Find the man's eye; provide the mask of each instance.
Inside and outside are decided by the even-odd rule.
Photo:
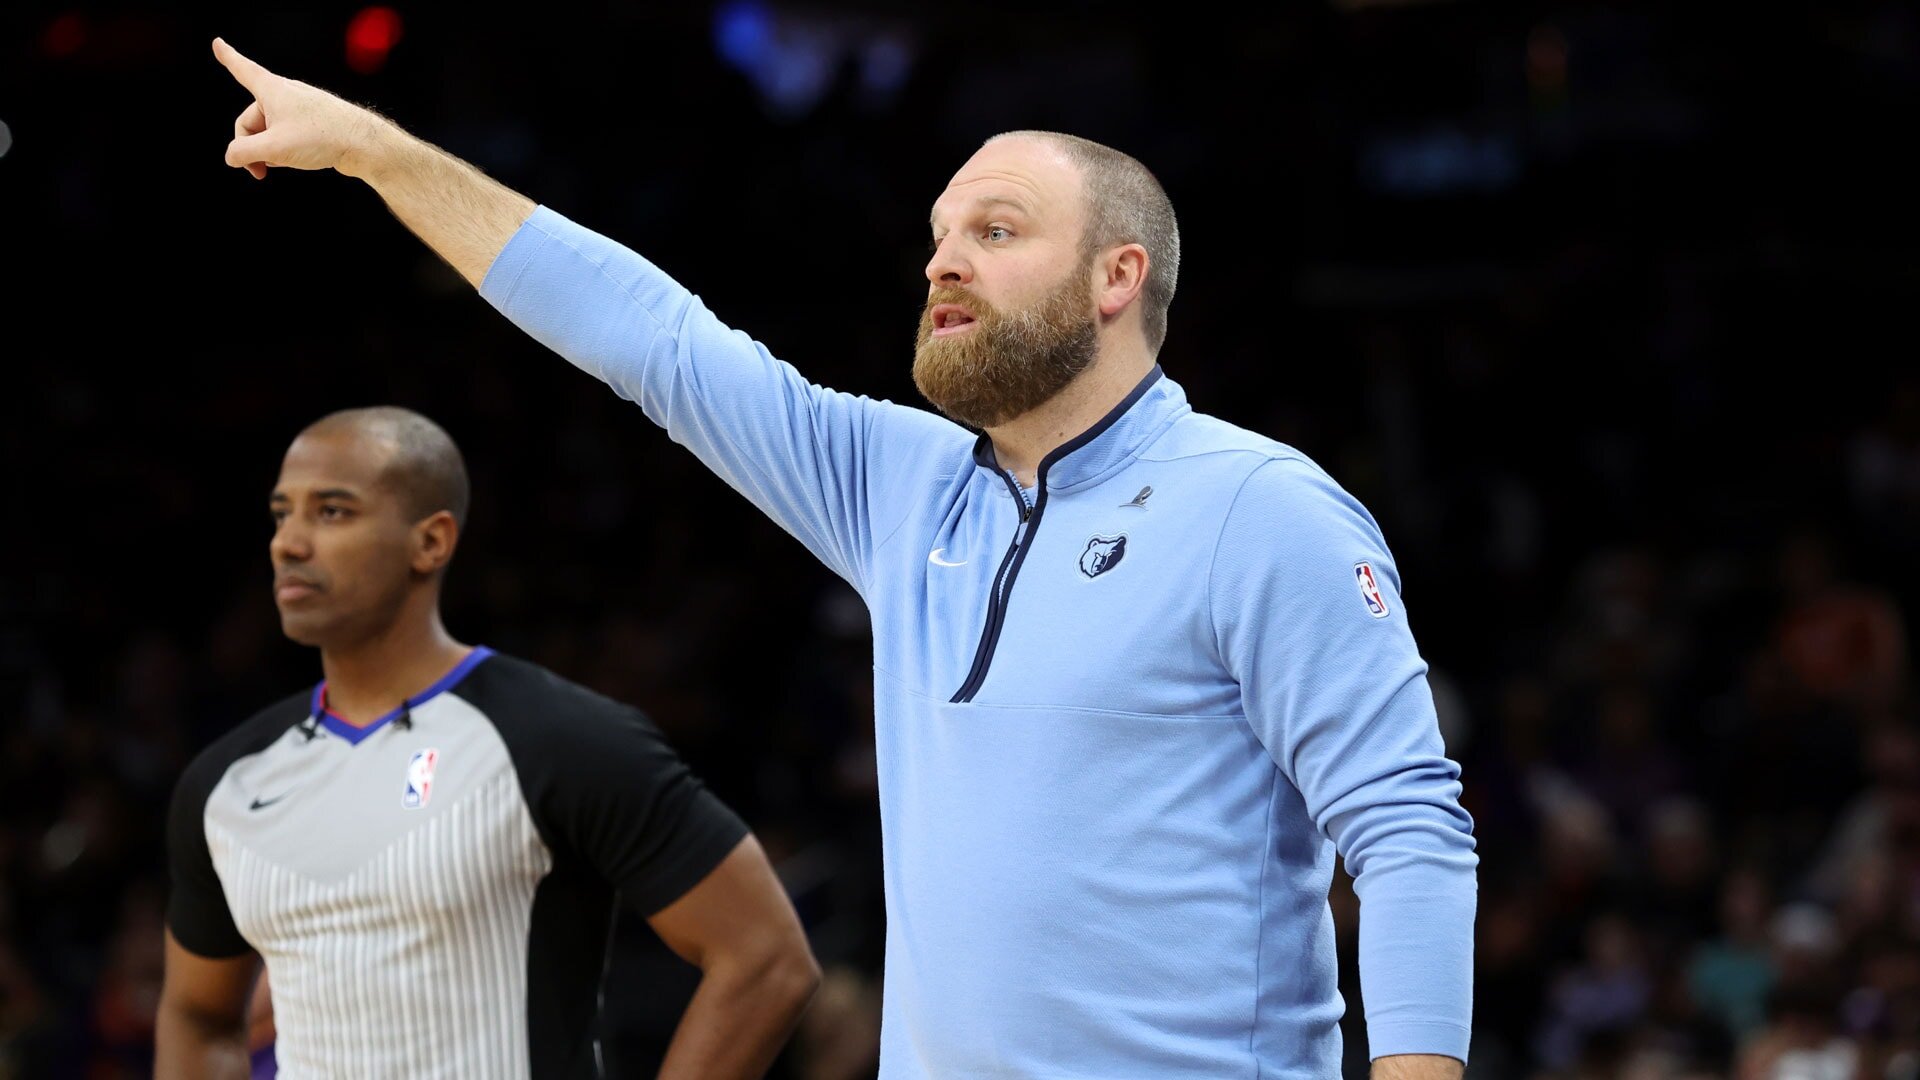
[[[993,226],[988,229],[986,234],[989,240],[997,240],[1011,235],[1010,231],[1004,227],[998,226]],[[1000,234],[998,237],[994,234]]]
[[[350,512],[344,507],[332,505],[323,505],[320,510],[320,517],[324,520],[336,520],[346,518]]]
[[[280,509],[272,509],[270,512],[270,518],[276,525],[284,521],[287,515],[287,511]]]

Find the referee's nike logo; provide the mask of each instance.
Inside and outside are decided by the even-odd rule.
[[[946,567],[957,567],[966,565],[967,560],[956,561],[949,561],[942,558],[945,548],[935,548],[929,555],[929,561],[935,565]]]
[[[257,797],[253,799],[249,806],[249,810],[258,810],[274,804],[284,799],[291,792],[288,792],[274,798],[263,800]]]

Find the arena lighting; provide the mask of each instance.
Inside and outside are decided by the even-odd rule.
[[[49,56],[63,59],[74,55],[84,46],[87,36],[86,22],[79,13],[67,12],[51,21],[41,35],[40,44],[42,51]]]
[[[912,27],[901,20],[816,10],[794,10],[760,0],[725,0],[714,9],[712,24],[713,45],[720,59],[749,79],[764,105],[779,116],[792,119],[807,115],[833,87],[843,64],[852,60],[857,74],[856,99],[866,108],[887,107],[909,78],[917,55],[917,36]]]
[[[376,73],[386,64],[390,50],[401,40],[403,25],[400,16],[393,8],[382,6],[370,6],[361,10],[350,20],[346,32],[346,61],[349,67],[363,75]]]

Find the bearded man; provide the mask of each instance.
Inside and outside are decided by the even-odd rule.
[[[270,168],[332,169],[370,184],[394,214],[520,328],[630,400],[860,592],[870,609],[875,639],[875,714],[888,922],[880,1071],[881,1077],[1299,1077],[1338,1075],[1341,1012],[1328,888],[1340,854],[1362,900],[1360,960],[1375,1077],[1460,1077],[1469,1041],[1476,852],[1390,553],[1368,511],[1302,452],[1194,411],[1158,364],[1181,257],[1175,215],[1161,184],[1134,158],[1070,134],[1014,131],[986,141],[936,199],[913,378],[940,414],[815,387],[642,256],[516,193],[374,113],[272,72],[216,40],[215,55],[254,99],[237,118],[225,163],[265,179]]]

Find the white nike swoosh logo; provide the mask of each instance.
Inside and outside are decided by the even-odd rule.
[[[962,560],[958,562],[953,562],[942,559],[941,556],[945,549],[943,548],[934,549],[929,556],[929,561],[936,565],[946,567],[957,567],[966,565],[967,560]]]

